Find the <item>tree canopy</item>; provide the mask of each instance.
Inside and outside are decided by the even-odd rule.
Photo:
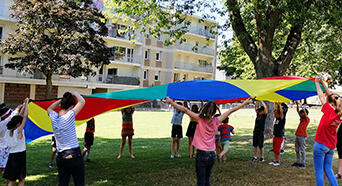
[[[5,67],[27,72],[32,73],[41,72],[46,76],[47,90],[46,97],[50,98],[52,86],[51,78],[53,74],[66,74],[75,77],[90,75],[94,75],[93,67],[97,68],[104,64],[108,64],[110,52],[101,36],[106,34],[107,30],[104,23],[100,20],[104,19],[101,12],[91,7],[92,1],[54,0],[53,1],[47,0],[14,0],[10,8],[12,12],[10,16],[18,20],[15,32],[10,34],[1,45],[1,51],[10,56],[9,62]]]

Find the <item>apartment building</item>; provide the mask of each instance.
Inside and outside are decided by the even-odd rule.
[[[193,16],[187,16],[191,23],[188,33],[183,36],[186,40],[183,44],[177,43],[170,46],[164,46],[165,35],[158,38],[147,37],[143,34],[131,31],[123,34],[118,30],[122,30],[130,26],[123,23],[117,23],[115,24],[107,23],[108,31],[107,36],[104,36],[107,46],[111,48],[110,64],[106,65],[99,69],[94,69],[97,73],[93,76],[74,78],[64,75],[54,75],[52,79],[53,85],[53,97],[59,97],[66,91],[76,90],[83,94],[88,94],[146,87],[181,81],[194,80],[202,80],[215,79],[216,59],[216,49],[217,39],[216,35],[211,34],[208,25],[215,23],[206,21],[199,23],[199,17]],[[0,101],[9,104],[17,104],[26,97],[33,99],[45,99],[45,78],[41,73],[31,74],[21,73],[15,70],[4,68],[4,64],[8,63],[8,56],[0,54]],[[8,8],[11,4],[11,0],[0,0],[0,37],[3,41],[9,33],[14,32],[16,20],[9,18],[9,12]],[[134,42],[130,41],[133,33],[135,35]]]

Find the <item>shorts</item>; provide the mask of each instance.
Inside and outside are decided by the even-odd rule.
[[[20,180],[24,179],[26,176],[26,151],[22,151],[24,152],[10,153],[9,156],[8,160],[3,176],[3,178],[7,179],[11,181]]]
[[[274,137],[273,140],[273,148],[274,154],[279,155],[280,153],[281,146],[284,139],[283,137]]]
[[[194,137],[195,129],[196,131],[197,122],[195,121],[190,121],[189,125],[187,129],[186,136],[189,137]]]
[[[228,139],[227,141],[221,142],[223,150],[229,151],[228,150],[230,145],[230,141]]]
[[[126,136],[131,137],[135,134],[133,133],[121,133],[122,138],[123,137],[128,137]]]
[[[174,125],[173,123],[172,127],[171,136],[173,138],[183,138],[182,130],[182,126],[180,125]]]
[[[84,146],[85,148],[89,148],[93,145],[94,139],[94,133],[88,132],[87,131],[84,135]]]
[[[51,139],[51,146],[52,148],[56,148],[56,141],[54,136],[52,136]]]
[[[264,133],[262,132],[254,131],[253,134],[253,146],[256,147],[263,148],[264,146]]]
[[[0,168],[5,168],[7,163],[10,152],[10,148],[8,147],[4,148],[0,148]]]

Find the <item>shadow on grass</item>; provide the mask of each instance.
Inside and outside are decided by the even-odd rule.
[[[126,145],[123,156],[120,160],[116,159],[119,149],[121,143],[121,139],[111,139],[95,137],[95,142],[91,152],[91,163],[85,162],[86,176],[86,185],[196,185],[195,160],[188,158],[187,146],[189,141],[185,137],[181,142],[181,152],[182,158],[170,159],[170,154],[171,138],[165,138],[144,139],[140,138],[133,140],[133,149],[136,159],[129,159],[127,144]],[[304,171],[290,166],[296,159],[294,147],[295,135],[294,137],[295,130],[291,129],[286,130],[287,143],[286,145],[285,154],[281,156],[282,165],[279,167],[273,167],[267,163],[273,159],[273,153],[268,153],[268,150],[272,148],[272,141],[268,139],[265,143],[265,163],[253,162],[250,161],[252,156],[253,150],[251,143],[252,133],[252,129],[237,129],[236,135],[232,137],[231,148],[227,154],[228,160],[226,164],[216,163],[211,177],[212,185],[311,185],[315,184],[314,172],[312,160],[312,149],[316,128],[311,127],[308,129],[307,150],[307,167]],[[28,168],[26,185],[57,185],[57,168],[49,169],[48,164],[51,153],[50,140],[41,140],[27,145],[27,166]],[[81,145],[83,139],[79,139]]]

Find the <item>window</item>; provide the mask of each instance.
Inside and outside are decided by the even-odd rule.
[[[209,65],[207,61],[205,60],[200,60],[198,61],[199,63],[200,68],[201,67],[205,67]]]
[[[127,50],[127,61],[129,62],[133,62],[134,56],[133,57],[134,50],[129,48]]]
[[[144,78],[143,76],[144,80],[148,80],[149,78],[149,71],[148,70],[144,70]]]
[[[161,61],[162,57],[162,52],[161,51],[157,53],[156,54],[156,59],[157,61]]]
[[[113,60],[123,60],[126,55],[126,48],[122,47],[120,47],[114,46],[116,47],[112,47],[110,53],[111,51],[110,56],[110,58],[108,59]]]
[[[161,72],[159,70],[155,75],[155,81],[160,81],[160,76]]]
[[[150,56],[150,49],[149,49],[145,51],[145,58],[144,56],[145,60],[149,60]]]
[[[157,41],[163,41],[163,35],[160,35],[157,37]]]
[[[114,78],[115,75],[116,77],[117,73],[117,68],[109,68],[108,71],[107,78],[107,82],[113,82]]]
[[[179,80],[179,73],[174,73],[174,82],[178,82]]]
[[[0,40],[4,39],[3,38],[3,27],[0,27]]]
[[[186,81],[187,79],[187,74],[183,74],[183,81]]]

